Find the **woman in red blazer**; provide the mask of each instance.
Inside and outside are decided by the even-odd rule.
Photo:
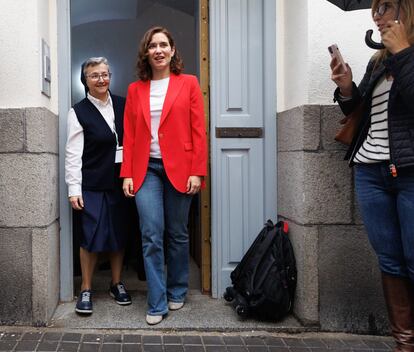
[[[176,310],[183,307],[188,287],[189,256],[188,217],[192,196],[198,192],[203,185],[203,178],[207,172],[207,145],[202,96],[196,76],[182,74],[183,64],[170,33],[164,27],[153,27],[146,32],[141,42],[137,62],[137,72],[139,80],[129,85],[124,118],[123,160],[121,174],[124,179],[123,190],[127,197],[135,197],[139,216],[148,291],[147,299],[148,305],[146,320],[151,325],[160,323],[169,310]],[[164,275],[164,231],[167,239],[166,253],[167,279]]]

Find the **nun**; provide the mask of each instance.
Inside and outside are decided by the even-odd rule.
[[[72,107],[68,113],[67,126],[67,139],[65,161],[65,180],[68,187],[69,201],[73,209],[74,223],[79,224],[73,233],[80,246],[80,263],[82,278],[80,293],[77,300],[75,311],[80,314],[92,314],[92,280],[99,253],[104,252],[108,253],[111,269],[111,282],[109,286],[109,293],[119,305],[131,305],[131,298],[121,280],[125,246],[127,242],[128,226],[127,216],[129,204],[122,191],[122,181],[119,177],[122,159],[123,119],[125,99],[110,93],[111,72],[107,59],[103,57],[93,57],[86,60],[81,66],[81,82],[85,87],[86,97]]]

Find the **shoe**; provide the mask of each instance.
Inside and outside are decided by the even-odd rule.
[[[131,298],[122,282],[120,282],[114,285],[110,285],[109,292],[109,293],[115,300],[119,305],[128,305],[132,303]]]
[[[169,310],[173,310],[172,311],[181,309],[184,305],[184,302],[177,302],[169,301],[168,304]]]
[[[414,286],[409,278],[397,277],[382,273],[382,279],[384,296],[388,312],[392,335],[396,343],[394,351],[403,352],[414,352]]]
[[[148,315],[147,313],[146,318],[146,320],[147,324],[151,325],[155,325],[159,323],[163,320],[163,316],[161,315]]]
[[[92,295],[91,290],[83,290],[85,291],[81,291],[77,300],[75,311],[80,314],[92,314]]]

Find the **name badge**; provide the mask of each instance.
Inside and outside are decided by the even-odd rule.
[[[115,163],[122,163],[123,157],[123,146],[117,146],[115,158]]]

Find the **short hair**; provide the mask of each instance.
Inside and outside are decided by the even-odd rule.
[[[104,57],[92,57],[88,59],[82,64],[82,70],[85,75],[88,67],[92,67],[96,66],[100,64],[104,64],[108,66],[109,68],[109,65],[108,60]]]
[[[85,88],[85,93],[86,95],[89,90],[88,86],[87,88],[86,79],[86,71],[88,67],[92,67],[96,66],[100,64],[104,64],[108,66],[109,69],[109,64],[107,59],[104,57],[91,57],[82,63],[81,68],[81,72],[80,77],[81,81]]]
[[[149,63],[148,58],[148,48],[154,34],[159,33],[163,33],[167,38],[171,47],[175,50],[174,56],[171,58],[170,65],[170,71],[175,74],[180,74],[183,70],[184,66],[183,61],[178,51],[173,38],[170,32],[165,28],[160,26],[156,26],[149,29],[144,35],[141,40],[137,57],[136,68],[136,73],[139,79],[146,81],[152,79],[152,69]]]

